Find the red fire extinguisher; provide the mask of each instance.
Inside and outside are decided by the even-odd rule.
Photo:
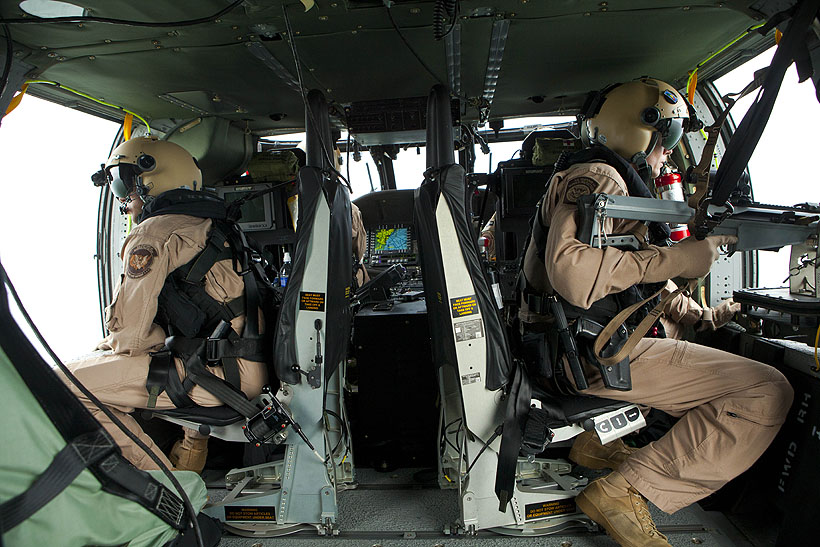
[[[680,173],[664,173],[655,179],[656,191],[657,196],[661,199],[680,201],[685,201],[683,190],[682,179]],[[690,236],[689,230],[687,224],[670,224],[672,241],[680,241]]]

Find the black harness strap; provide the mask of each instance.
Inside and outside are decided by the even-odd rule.
[[[112,454],[116,445],[105,430],[101,429],[77,437],[56,454],[51,463],[28,489],[0,505],[0,521],[4,534],[31,516],[62,492],[84,470],[90,465],[97,463],[102,457]]]
[[[171,351],[165,350],[151,354],[151,361],[149,365],[149,372],[146,382],[146,387],[149,393],[149,399],[146,408],[155,408],[157,398],[164,390],[177,408],[184,408],[196,406],[187,394],[194,385],[188,378],[180,380]]]
[[[214,224],[203,251],[188,265],[184,267],[189,269],[185,277],[185,281],[189,283],[197,284],[201,283],[207,273],[217,261],[234,257],[231,248],[224,246],[227,240],[227,236],[214,220]]]
[[[515,485],[515,475],[518,457],[522,443],[524,422],[528,414],[532,395],[531,386],[522,366],[518,364],[515,369],[506,408],[501,444],[499,451],[495,487],[495,492],[499,500],[499,511],[505,512],[507,505],[514,495]]]

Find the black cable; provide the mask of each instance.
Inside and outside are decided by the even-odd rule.
[[[345,457],[349,449],[350,441],[349,432],[344,421],[342,419],[337,413],[328,409],[324,409],[324,412],[336,418],[339,422],[341,430],[342,435],[339,440],[335,447],[331,450],[331,457],[336,451],[344,440],[346,443],[346,448]]]
[[[499,426],[494,432],[491,436],[488,441],[486,441],[473,461],[468,467],[465,474],[465,478],[469,476],[470,471],[487,448],[501,433],[501,426]]]
[[[397,33],[402,41],[408,49],[424,68],[433,78],[438,84],[445,85],[444,83],[432,70],[417,53],[410,44],[401,31],[394,20],[391,13],[391,8],[387,7],[387,14],[394,29]]]
[[[448,424],[444,429],[444,438],[445,442],[451,446],[457,453],[460,449],[449,440],[448,435],[452,433],[448,431],[451,426],[457,422],[462,421],[462,418],[457,418]],[[461,431],[462,426],[460,423],[459,428],[456,432],[456,441],[458,444],[458,435]]]
[[[282,8],[289,40],[288,40],[291,51],[296,67],[300,95],[304,104],[308,119],[305,120],[307,132],[307,122],[310,121],[311,126],[318,136],[321,144],[324,155],[329,167],[329,171],[333,173],[343,180],[351,195],[353,192],[350,182],[335,168],[335,162],[330,154],[328,145],[325,141],[324,136],[320,130],[313,112],[308,103],[302,76],[301,63],[295,43],[295,38],[288,13],[286,4],[283,3]]]
[[[80,23],[95,22],[136,27],[152,27],[157,28],[191,26],[211,22],[228,13],[246,0],[237,0],[225,8],[210,16],[190,20],[166,22],[158,22],[136,21],[112,18],[98,17],[91,16],[42,18],[34,16],[23,18],[4,19],[0,17],[0,22],[11,24],[32,24],[55,23]]]
[[[63,363],[46,341],[34,323],[23,304],[2,263],[0,263],[0,277],[8,289],[18,309],[22,314],[29,327],[39,342],[57,366],[76,387],[85,396],[107,416],[122,432],[151,458],[178,491],[185,507],[190,516],[198,547],[205,547],[197,519],[197,515],[185,490],[170,470],[151,449],[146,446],[131,430],[120,421],[118,417],[83,385]]]
[[[13,42],[11,37],[10,30],[7,24],[2,24],[5,33],[6,45],[6,51],[5,64],[2,75],[0,78],[0,98],[5,94],[7,85],[13,60]]]

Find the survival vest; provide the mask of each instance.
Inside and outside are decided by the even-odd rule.
[[[557,294],[567,319],[574,320],[578,350],[592,363],[599,362],[592,349],[594,338],[621,311],[646,300],[624,323],[623,327],[612,339],[606,351],[612,356],[626,340],[629,334],[660,302],[660,296],[656,295],[665,286],[665,282],[645,284],[636,284],[618,293],[609,295],[597,301],[587,310],[571,305]],[[626,183],[629,195],[635,197],[653,197],[647,186],[628,162],[606,147],[597,145],[569,155],[562,155],[556,164],[553,174],[580,163],[603,162],[615,168]],[[528,282],[521,268],[522,293],[534,313],[549,314],[548,295],[539,294]],[[549,227],[542,224],[540,210],[543,198],[533,219],[531,235],[540,261],[544,261]],[[618,364],[619,370],[609,374],[601,367],[605,385],[609,388],[623,390],[632,389],[627,360]],[[670,229],[665,223],[648,222],[648,236],[650,243],[660,246],[670,245]],[[663,326],[658,322],[648,335],[654,337],[665,337]],[[555,370],[558,382],[562,371],[559,365]],[[567,389],[568,384],[559,387],[562,391]]]
[[[246,400],[241,390],[237,358],[270,363],[272,359],[272,334],[279,306],[279,297],[266,275],[263,254],[251,245],[238,224],[240,203],[227,204],[223,199],[208,193],[176,188],[161,194],[144,206],[140,220],[167,214],[182,214],[212,220],[212,226],[204,249],[190,261],[169,274],[159,296],[157,314],[154,321],[164,329],[168,335],[165,346],[161,351],[153,353],[146,385],[149,395],[148,408],[153,408],[159,396],[164,390],[177,408],[196,406],[187,394],[195,384],[199,384],[229,406],[244,414],[242,407],[248,409]],[[244,295],[227,303],[219,302],[206,293],[204,282],[205,276],[215,263],[227,259],[233,260],[234,268],[244,281]],[[246,316],[243,332],[239,335],[230,326],[230,320],[242,314]],[[204,367],[205,363],[223,366],[225,381],[215,376]],[[174,357],[180,357],[186,368],[186,377],[180,381],[174,365]],[[267,323],[266,334],[260,334],[259,321],[260,310]]]

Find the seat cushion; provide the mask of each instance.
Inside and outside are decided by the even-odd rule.
[[[217,407],[195,407],[180,409],[155,410],[149,411],[151,415],[162,416],[186,420],[200,424],[216,426],[227,426],[239,422],[245,418],[235,410],[227,406],[219,406]]]

